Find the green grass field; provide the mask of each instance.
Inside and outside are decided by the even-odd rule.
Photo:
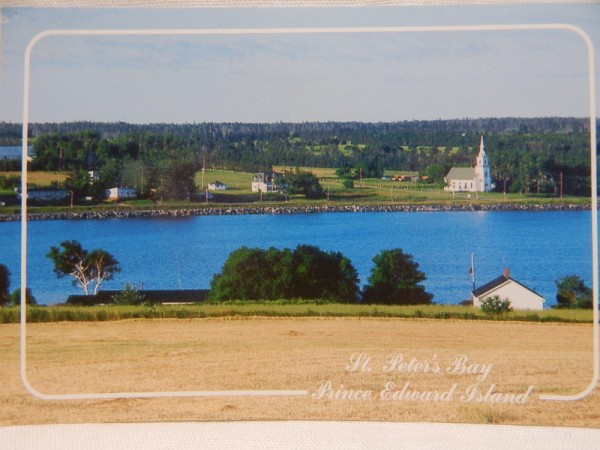
[[[386,179],[369,178],[354,182],[354,188],[345,188],[341,179],[337,178],[333,168],[319,168],[304,167],[300,169],[310,171],[318,177],[327,194],[326,199],[308,200],[300,195],[288,195],[271,193],[262,195],[251,191],[253,173],[221,170],[207,170],[203,173],[198,171],[195,179],[199,194],[203,193],[209,183],[220,181],[228,186],[227,190],[211,192],[212,196],[207,205],[201,195],[194,201],[166,201],[157,203],[142,199],[119,203],[105,202],[88,205],[76,205],[73,210],[81,212],[90,211],[112,210],[116,208],[149,209],[182,209],[194,207],[244,206],[287,206],[296,207],[329,205],[336,206],[419,205],[435,205],[454,206],[480,204],[533,204],[538,205],[569,204],[590,205],[590,199],[585,197],[566,197],[562,199],[553,196],[511,193],[456,193],[448,192],[436,186],[419,183],[392,181],[392,176],[399,174],[406,175],[415,173],[396,171],[385,171]],[[67,174],[55,172],[31,172],[28,179],[31,183],[41,186],[48,186],[52,182],[65,180]],[[61,212],[72,211],[69,206],[29,207],[29,212]],[[6,214],[18,213],[20,208],[16,206],[5,206],[0,211]],[[291,167],[277,166],[275,170],[289,170]]]
[[[204,179],[204,188],[206,188],[209,183],[214,183],[215,181],[219,181],[227,185],[229,191],[238,191],[251,192],[251,185],[253,177],[252,173],[221,170],[205,170],[203,175],[201,171],[196,174],[196,186],[200,189],[202,189],[202,179]]]
[[[146,305],[56,306],[27,306],[27,322],[98,321],[133,319],[167,319],[174,318],[183,319],[232,317],[347,317],[458,320],[489,320],[543,322],[592,323],[592,310],[551,309],[540,311],[515,311],[501,317],[485,315],[480,309],[467,306],[445,305],[412,305],[404,306],[378,305],[277,301],[263,302],[228,302],[217,304],[161,305]],[[18,323],[19,319],[19,307],[2,307],[0,311],[0,323]]]

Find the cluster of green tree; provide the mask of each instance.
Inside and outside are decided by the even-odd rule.
[[[429,182],[440,183],[451,166],[471,166],[476,155],[480,132],[484,131],[497,191],[554,193],[562,187],[563,194],[588,195],[590,187],[589,170],[589,123],[586,119],[566,118],[491,118],[429,121],[411,121],[388,123],[278,123],[258,124],[236,123],[170,124],[137,125],[122,123],[97,123],[31,124],[29,128],[36,156],[30,167],[34,170],[71,170],[73,175],[69,189],[81,194],[115,185],[126,185],[137,188],[142,196],[154,192],[166,198],[186,198],[194,194],[193,178],[187,171],[197,170],[203,160],[211,167],[254,172],[270,170],[273,165],[328,167],[340,168],[348,178],[381,177],[384,169],[418,171],[429,176]],[[16,124],[0,123],[0,142],[14,143],[16,136]],[[92,188],[83,184],[86,170],[99,170],[101,179]]]
[[[404,252],[400,249],[383,250],[373,258],[374,266],[368,279],[368,283],[364,288],[362,300],[366,303],[389,304],[430,304],[433,298],[432,294],[428,293],[420,283],[426,280],[426,275],[419,270],[419,264],[413,260],[413,256]]]
[[[0,306],[16,306],[20,304],[21,298],[21,290],[19,287],[11,293],[10,290],[10,272],[6,266],[0,263]],[[33,305],[37,304],[37,301],[33,295],[31,289],[27,288],[25,294],[26,303]]]
[[[381,178],[384,174],[384,167],[382,162],[376,159],[367,157],[353,165],[347,164],[336,169],[336,175],[340,178],[346,181],[353,182],[351,183],[346,183],[345,186],[349,188],[354,186],[353,180],[360,180],[364,178]]]
[[[21,162],[22,161],[17,160],[5,159],[1,159],[0,162],[0,172],[5,171],[20,171],[22,167]]]
[[[290,194],[301,194],[305,196],[305,198],[312,199],[317,199],[326,197],[326,194],[318,178],[311,172],[296,169],[295,171],[285,171],[285,182],[287,186],[287,189]]]
[[[576,309],[580,308],[589,309],[593,308],[593,290],[584,284],[586,283],[577,275],[568,275],[555,282],[557,289],[557,294],[556,298],[557,302],[556,308],[572,308]]]
[[[333,300],[343,302],[354,302],[358,292],[358,275],[350,261],[339,252],[325,252],[313,246],[301,245],[292,250],[287,248],[281,250],[274,248],[265,249],[242,247],[230,254],[224,265],[220,274],[215,275],[211,281],[210,300],[262,300],[291,299],[295,298]]]
[[[33,145],[36,156],[30,164],[30,170],[58,170],[71,172],[63,187],[74,192],[78,196],[102,197],[105,189],[117,186],[126,186],[135,187],[140,197],[155,197],[163,199],[190,199],[197,193],[194,178],[200,166],[197,156],[189,147],[183,145],[168,135],[138,136],[119,135],[111,138],[103,138],[97,131],[84,131],[65,134],[53,134],[43,135],[36,138]],[[98,176],[94,181],[90,182],[90,171],[96,171]]]
[[[12,190],[15,188],[19,187],[21,182],[21,178],[18,176],[6,176],[0,175],[0,190]]]
[[[274,248],[264,249],[243,247],[230,254],[220,273],[213,277],[209,299],[214,301],[241,300],[315,299],[353,303],[359,301],[372,304],[430,304],[433,297],[420,283],[426,279],[411,255],[403,253],[401,249],[384,250],[373,259],[375,265],[361,296],[357,273],[350,260],[338,252],[325,252],[314,246],[300,245],[295,250],[287,249],[279,250]]]

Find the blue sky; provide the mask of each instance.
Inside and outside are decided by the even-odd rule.
[[[587,53],[582,39],[570,30],[495,31],[494,32],[330,34],[215,36],[50,36],[39,41],[32,51],[30,122],[88,120],[132,123],[231,121],[249,122],[350,120],[371,122],[422,119],[505,116],[588,116]],[[50,29],[153,29],[331,27],[368,27],[545,23],[569,23],[583,28],[600,50],[600,4],[547,5],[336,8],[231,9],[3,9],[0,120],[20,123],[22,116],[24,49],[35,34]],[[597,49],[595,66],[600,67]]]

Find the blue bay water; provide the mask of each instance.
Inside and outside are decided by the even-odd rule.
[[[28,222],[28,284],[39,303],[63,303],[68,295],[81,293],[67,278],[57,279],[47,254],[51,245],[75,238],[87,249],[103,248],[117,257],[122,269],[115,279],[102,285],[104,289],[120,289],[127,282],[146,289],[208,289],[212,276],[219,272],[229,253],[242,246],[292,248],[299,244],[311,244],[328,251],[339,251],[351,259],[359,274],[362,284],[366,283],[372,267],[372,258],[383,249],[400,248],[411,254],[428,277],[424,284],[436,303],[457,303],[469,297],[472,285],[469,273],[471,254],[475,255],[476,283],[480,285],[502,274],[504,266],[510,267],[512,277],[543,295],[548,305],[555,304],[555,280],[569,274],[579,274],[590,286],[592,269],[591,216],[589,212],[439,212],[405,213],[334,213],[283,215],[202,216],[183,218],[159,218]],[[20,224],[16,222],[0,223],[1,248],[0,261],[11,271],[11,290],[20,286]]]

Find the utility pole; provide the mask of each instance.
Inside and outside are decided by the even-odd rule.
[[[204,189],[204,182],[205,164],[205,157],[203,157],[202,167],[201,176],[201,189]]]
[[[560,186],[560,199],[563,199],[563,173],[561,170],[559,178]]]

